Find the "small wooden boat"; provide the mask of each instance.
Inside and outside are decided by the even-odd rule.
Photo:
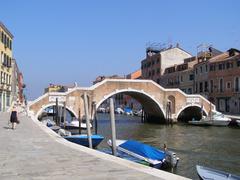
[[[81,134],[83,135],[77,135],[65,136],[64,138],[69,141],[74,143],[88,147],[89,147],[88,136],[85,134]],[[95,148],[101,143],[104,138],[103,136],[99,135],[91,135],[92,143],[93,148]]]
[[[142,160],[150,164],[151,167],[160,168],[163,166],[169,167],[176,167],[179,160],[179,159],[174,152],[170,151],[166,151],[166,152],[153,147],[142,143],[137,141],[131,140],[116,140],[116,142],[117,150],[127,154],[131,156],[140,160]],[[111,140],[108,140],[109,147],[110,146],[112,146],[112,144]]]
[[[228,173],[218,170],[217,170],[210,168],[197,165],[196,167],[198,175],[199,176],[201,180],[240,180],[240,176],[235,175]]]

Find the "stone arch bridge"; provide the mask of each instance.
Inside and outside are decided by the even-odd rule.
[[[77,118],[80,111],[80,117],[84,117],[84,102],[83,95],[85,91],[87,93],[89,108],[88,113],[92,112],[89,117],[93,118],[95,113],[94,109],[96,109],[106,100],[112,96],[117,94],[122,93],[126,94],[134,98],[141,103],[145,113],[148,121],[161,122],[166,122],[166,118],[169,117],[168,109],[171,107],[171,118],[175,121],[180,119],[184,120],[186,119],[190,120],[192,118],[199,119],[200,114],[204,113],[206,116],[211,110],[215,110],[215,106],[202,96],[198,95],[188,95],[178,89],[166,89],[151,80],[138,80],[116,79],[106,79],[88,88],[80,87],[76,87],[72,89],[67,92],[62,93],[58,92],[53,92],[47,93],[41,96],[35,100],[29,103],[28,109],[34,116],[38,117],[42,113],[45,108],[55,105],[56,99],[57,97],[60,106],[62,106],[65,101],[67,110],[71,112]]]

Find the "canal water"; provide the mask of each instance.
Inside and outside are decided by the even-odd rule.
[[[179,123],[171,126],[156,124],[142,124],[140,118],[134,116],[116,115],[116,123],[117,139],[134,139],[161,149],[166,142],[168,149],[175,151],[180,160],[177,168],[173,170],[173,173],[194,179],[198,179],[196,168],[197,164],[214,168],[236,174],[240,175],[240,129],[225,127],[203,127],[193,126],[183,123]],[[111,137],[110,118],[110,114],[98,114],[98,134],[104,135],[105,139],[99,146],[98,149],[102,150],[109,148],[106,142]]]

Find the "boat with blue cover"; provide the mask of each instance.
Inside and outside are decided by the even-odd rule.
[[[74,143],[88,147],[89,147],[88,136],[85,134],[81,134],[83,135],[77,135],[65,136],[64,138],[69,141]],[[91,135],[92,143],[93,148],[95,148],[101,143],[104,138],[103,136],[99,135]]]
[[[196,167],[198,175],[199,176],[201,180],[240,180],[240,176],[232,174],[222,171],[206,167],[197,165]]]
[[[116,140],[116,142],[117,150],[123,152],[140,160],[142,160],[148,163],[149,163],[150,166],[157,168],[161,168],[163,165],[166,166],[176,167],[179,160],[179,159],[174,152],[170,151],[163,151],[151,146],[137,141],[131,140]],[[112,145],[112,144],[111,140],[108,140],[108,143],[111,147]]]

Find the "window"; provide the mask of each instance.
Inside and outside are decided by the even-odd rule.
[[[223,85],[223,79],[221,77],[219,84],[220,92],[223,92],[224,90],[224,85],[223,87],[224,83]]]
[[[4,43],[4,34],[2,30],[1,35],[1,42]]]
[[[205,71],[208,72],[208,65],[205,65]]]
[[[152,76],[156,75],[155,74],[155,70],[152,70]]]
[[[194,74],[190,74],[189,76],[189,80],[192,81],[194,80]]]
[[[152,63],[152,67],[155,63],[155,62],[153,59]]]
[[[9,46],[10,50],[12,50],[12,41],[10,39]]]
[[[226,67],[228,70],[230,68],[230,64],[231,63],[227,62]]]
[[[200,68],[200,72],[202,73],[202,65]]]
[[[235,91],[238,92],[239,90],[239,78],[237,76],[235,79]]]
[[[192,94],[192,88],[188,88],[188,94]]]
[[[160,61],[159,56],[157,59],[157,63],[161,62]]]
[[[1,79],[0,80],[2,85],[3,81],[3,72],[1,72]]]
[[[205,92],[208,92],[208,82],[206,80],[204,83],[204,88]]]
[[[221,70],[223,69],[222,64],[217,65],[220,67],[218,67],[220,71]]]
[[[198,83],[196,83],[195,88],[195,92],[198,93]]]
[[[201,81],[199,85],[200,86],[199,89],[200,94],[202,91],[203,93],[203,83]]]
[[[183,82],[183,77],[181,75],[181,82]]]
[[[240,60],[238,60],[237,63],[237,67],[240,67]]]
[[[158,77],[157,82],[159,85],[160,83],[160,79]]]
[[[210,92],[213,93],[213,80],[211,80],[210,83]]]
[[[210,65],[210,71],[215,71],[215,65]]]
[[[227,88],[230,89],[231,87],[231,83],[229,82],[227,82]]]
[[[196,68],[195,73],[198,74],[198,68]]]
[[[157,74],[160,74],[160,68],[157,68]]]

